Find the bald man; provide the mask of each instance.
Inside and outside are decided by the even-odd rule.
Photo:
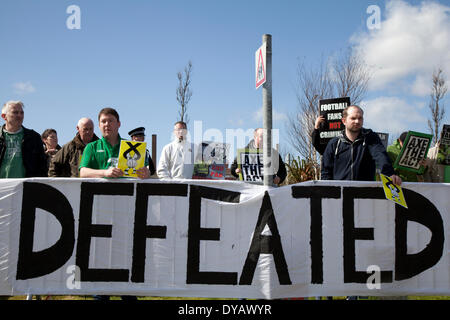
[[[98,138],[94,133],[94,124],[92,120],[88,118],[81,118],[78,122],[76,129],[77,133],[73,140],[64,145],[61,150],[58,151],[50,164],[48,175],[50,177],[79,177],[79,163],[85,147],[89,143],[98,140]]]
[[[390,159],[378,135],[370,129],[363,128],[364,118],[364,113],[361,107],[353,105],[344,109],[342,115],[342,123],[346,126],[340,136],[335,137],[329,141],[326,148],[322,159],[321,180],[342,180],[365,181],[375,181],[376,165],[377,163],[381,169],[381,173],[391,178],[392,182],[396,185],[401,185],[402,179],[396,175]]]

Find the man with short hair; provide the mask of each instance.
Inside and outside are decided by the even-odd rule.
[[[322,165],[321,180],[344,180],[375,181],[376,163],[381,167],[381,173],[391,178],[392,182],[397,185],[401,185],[402,181],[401,178],[394,174],[394,169],[387,153],[378,135],[370,129],[363,128],[363,110],[358,106],[354,105],[348,107],[343,110],[343,114],[342,121],[345,127],[341,135],[330,140],[325,150],[322,161]]]
[[[130,136],[132,141],[143,142],[145,141],[145,127],[139,127],[127,132]],[[146,159],[150,173],[150,175],[152,175],[156,172],[153,161],[150,155],[150,153],[148,149],[146,149]]]
[[[96,141],[89,143],[84,150],[82,159],[80,163],[80,177],[85,178],[118,178],[123,176],[123,171],[117,167],[120,148],[120,143],[122,139],[118,132],[121,125],[119,115],[115,109],[111,108],[103,108],[99,113],[98,119],[99,121],[99,127],[102,134],[102,138]],[[146,179],[150,176],[148,167],[144,166],[136,171],[139,178]]]
[[[102,134],[102,138],[96,141],[90,143],[85,147],[80,165],[80,177],[85,178],[119,178],[123,176],[123,171],[117,167],[119,155],[121,138],[118,131],[121,125],[119,115],[115,109],[111,108],[103,108],[99,113],[98,117],[100,130]],[[150,178],[149,169],[145,166],[137,170],[137,176],[142,179]],[[110,296],[105,295],[93,296],[97,300],[109,300]],[[134,296],[122,296],[122,300],[134,301],[138,298]]]
[[[88,143],[99,140],[98,139],[94,132],[94,122],[89,118],[81,118],[78,122],[76,129],[77,133],[75,137],[61,148],[55,155],[51,161],[48,173],[49,177],[79,177],[79,164],[85,148]]]
[[[193,174],[195,163],[202,154],[197,152],[195,144],[188,142],[186,138],[187,134],[187,123],[179,121],[174,124],[174,133],[175,137],[174,141],[163,148],[160,160],[158,164],[157,173],[159,178],[174,179],[191,179]]]
[[[20,101],[9,101],[3,106],[1,117],[5,120],[5,124],[1,127],[0,134],[0,178],[14,178],[37,177],[47,177],[47,160],[44,151],[43,144],[40,134],[31,129],[27,129],[22,125],[24,118],[23,103]]]

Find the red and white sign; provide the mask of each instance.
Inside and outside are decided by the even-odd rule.
[[[266,43],[265,43],[256,51],[255,56],[255,65],[256,85],[256,89],[257,89],[266,82]]]

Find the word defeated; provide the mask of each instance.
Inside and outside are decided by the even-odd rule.
[[[229,285],[251,285],[261,253],[272,255],[280,285],[292,285],[291,278],[282,243],[285,236],[279,232],[270,194],[265,191],[245,261],[239,272],[220,272],[200,270],[200,241],[220,241],[221,228],[203,228],[201,209],[202,198],[215,202],[239,205],[241,192],[190,184],[129,182],[124,183],[82,182],[80,189],[80,203],[77,229],[72,207],[64,194],[50,185],[36,182],[23,182],[23,188],[18,257],[16,279],[23,280],[45,276],[61,268],[72,256],[75,249],[75,263],[79,270],[81,282],[144,282],[146,263],[152,263],[152,257],[145,257],[147,238],[166,239],[167,225],[147,225],[149,196],[189,197],[188,213],[186,277],[186,284]],[[374,240],[374,228],[355,228],[355,201],[366,201],[372,199],[385,199],[382,187],[296,186],[291,187],[291,199],[310,199],[310,211],[311,283],[323,284],[323,244],[322,201],[329,199],[341,199],[343,231],[343,283],[367,283],[368,272],[355,270],[355,243],[359,240]],[[440,212],[428,199],[411,190],[403,189],[404,195],[408,200],[409,208],[395,206],[395,280],[399,281],[413,277],[437,264],[443,255],[444,237],[443,221]],[[135,203],[131,269],[107,269],[89,268],[92,237],[112,238],[112,225],[93,223],[94,197],[102,195],[119,196],[135,196]],[[60,237],[52,246],[40,251],[33,251],[36,213],[37,208],[43,209],[54,216],[61,226]],[[432,238],[424,250],[413,254],[407,253],[407,225],[409,220],[429,228]],[[393,270],[380,270],[381,282],[393,282]],[[298,207],[299,213],[304,213],[304,207]],[[268,225],[270,234],[263,232]],[[79,231],[75,244],[75,230]],[[333,231],[341,229],[338,225]]]

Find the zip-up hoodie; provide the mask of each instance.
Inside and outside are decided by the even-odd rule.
[[[378,135],[370,129],[362,128],[360,134],[357,139],[353,142],[348,139],[343,131],[340,136],[333,138],[328,144],[324,153],[322,161],[321,180],[346,180],[369,181],[375,181],[376,164],[381,168],[381,172],[385,175],[390,176],[394,174],[394,169],[387,153]]]

